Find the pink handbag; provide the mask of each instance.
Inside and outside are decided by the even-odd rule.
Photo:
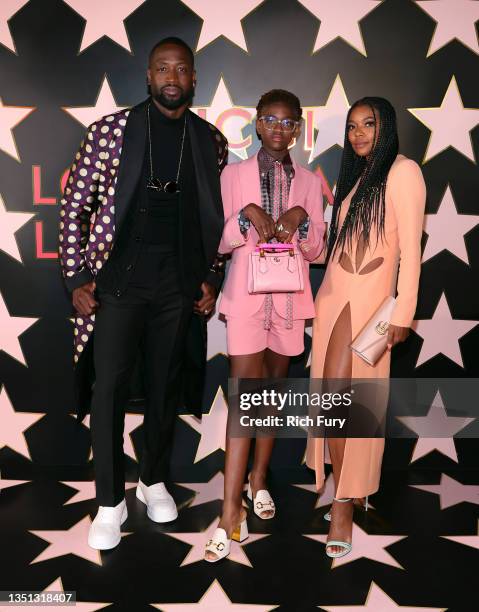
[[[389,323],[397,300],[391,296],[387,296],[380,306],[358,334],[350,346],[352,351],[373,367],[385,351],[387,347],[387,343]]]
[[[257,246],[254,252],[250,253],[249,259],[248,282],[248,290],[249,294],[266,293],[291,293],[303,290],[303,268],[302,255],[294,250],[293,244],[287,243],[262,243]]]

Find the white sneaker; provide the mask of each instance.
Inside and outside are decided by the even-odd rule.
[[[113,507],[100,506],[97,514],[90,527],[88,538],[88,543],[90,547],[100,550],[105,550],[113,548],[118,545],[121,539],[121,525],[126,521],[128,514],[125,499],[123,499],[117,506]]]
[[[161,523],[175,520],[178,515],[177,508],[174,500],[167,490],[164,482],[157,483],[147,486],[139,480],[136,491],[136,495],[138,499],[147,505],[147,515],[152,521]]]

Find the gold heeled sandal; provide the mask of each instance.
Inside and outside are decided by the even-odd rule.
[[[228,556],[230,552],[231,542],[233,540],[240,543],[247,539],[249,535],[248,530],[246,516],[233,531],[230,539],[228,538],[225,530],[218,527],[206,544],[204,560],[208,562],[216,562]],[[205,554],[209,552],[215,554],[217,558],[208,558]]]

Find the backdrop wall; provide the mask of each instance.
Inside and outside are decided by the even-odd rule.
[[[421,164],[428,190],[421,285],[414,332],[406,344],[395,349],[392,375],[404,377],[476,377],[479,373],[478,347],[479,293],[477,289],[479,258],[478,202],[479,108],[479,48],[475,22],[479,17],[479,2],[414,2],[409,0],[359,1],[236,0],[232,2],[181,0],[5,0],[0,5],[0,376],[0,466],[25,474],[37,466],[70,464],[87,465],[90,454],[88,423],[78,430],[71,414],[72,350],[71,302],[62,284],[56,250],[60,187],[87,125],[102,115],[146,98],[145,68],[148,51],[162,36],[182,36],[195,50],[198,84],[194,101],[195,110],[223,131],[231,143],[230,164],[246,158],[258,150],[253,120],[258,96],[277,86],[297,93],[305,110],[303,132],[292,152],[297,160],[323,175],[329,187],[328,204],[338,171],[347,107],[363,95],[379,95],[390,99],[398,112],[401,152]],[[173,466],[177,473],[183,468],[193,471],[198,480],[206,480],[222,466],[226,409],[221,387],[226,391],[227,369],[224,326],[215,316],[209,324],[209,363],[202,425],[186,414],[179,418]],[[443,461],[471,468],[475,463],[471,441],[456,440],[456,458],[431,453],[419,459],[425,467]],[[273,466],[289,467],[301,464],[304,448],[302,440],[282,441],[276,447]],[[141,445],[141,414],[127,414],[125,449],[132,469]],[[385,466],[407,467],[412,457],[413,440],[388,443]],[[304,357],[293,364],[292,375],[307,376],[310,335]],[[311,273],[315,288],[320,284],[322,272],[318,267]]]

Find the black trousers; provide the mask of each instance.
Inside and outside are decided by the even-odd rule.
[[[146,398],[143,430],[144,434],[144,447],[140,465],[141,479],[147,486],[167,480],[174,427],[179,395],[179,379],[182,351],[189,319],[192,313],[193,300],[184,295],[180,288],[177,255],[170,253],[155,252],[155,247],[145,247],[138,259],[133,275],[126,291],[119,297],[104,291],[97,284],[100,306],[96,315],[94,346],[94,362],[96,379],[93,391],[90,426],[91,430],[98,505],[115,507],[124,497],[124,464],[123,441],[125,408],[127,403],[130,380],[141,341],[144,347]]]

